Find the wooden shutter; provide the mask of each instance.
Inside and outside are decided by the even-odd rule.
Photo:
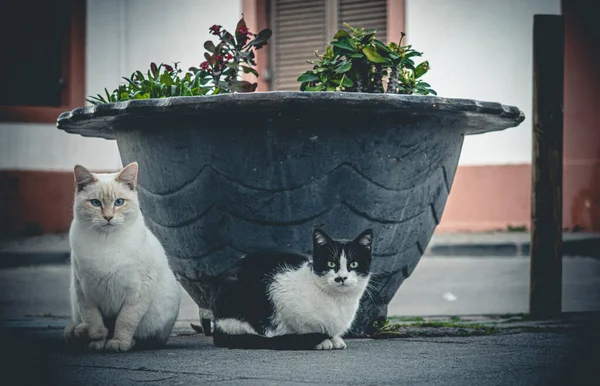
[[[386,43],[387,9],[387,0],[271,0],[271,24],[273,31],[273,37],[271,43],[270,71],[271,75],[271,90],[299,90],[299,84],[296,80],[300,74],[313,67],[305,61],[314,59],[314,50],[323,52],[337,29],[343,27],[343,22],[347,22],[354,27],[376,28],[378,38]]]
[[[273,35],[271,65],[272,77],[271,90],[299,90],[299,84],[296,80],[300,74],[313,67],[305,61],[312,60],[314,56],[313,52],[317,49],[322,52],[328,43],[326,19],[326,0],[273,0],[271,4]]]
[[[383,42],[387,42],[387,0],[339,0],[338,17],[338,28],[343,28],[343,23],[345,22],[356,28],[363,28],[368,29],[375,28],[377,31],[376,37]]]

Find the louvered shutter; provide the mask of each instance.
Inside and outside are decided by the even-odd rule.
[[[305,60],[314,60],[314,50],[323,52],[336,30],[335,26],[343,27],[343,22],[347,22],[354,27],[376,28],[378,38],[386,43],[387,9],[387,0],[271,0],[271,23],[273,34],[271,45],[270,71],[272,75],[270,90],[299,90],[299,84],[296,80],[300,74],[313,67]]]
[[[339,0],[338,15],[338,27],[343,29],[343,23],[345,22],[356,28],[363,28],[368,29],[375,28],[377,31],[376,37],[383,42],[387,42],[387,0]]]
[[[326,19],[326,0],[308,0],[304,1],[292,0],[274,0],[271,2],[272,12],[273,40],[272,44],[273,50],[271,65],[272,77],[271,90],[299,90],[299,84],[296,80],[300,74],[313,67],[305,61],[312,60],[314,56],[313,52],[317,49],[322,52],[328,43]]]

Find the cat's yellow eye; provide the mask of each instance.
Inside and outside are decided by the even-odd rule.
[[[125,200],[121,198],[117,198],[119,199],[115,200],[114,205],[117,206],[121,206],[123,205]]]
[[[97,207],[101,207],[102,205],[101,201],[97,199],[94,199],[90,200],[91,205]]]
[[[349,267],[353,269],[358,267],[358,262],[351,262],[349,266]]]
[[[329,266],[327,267],[334,268],[336,267],[336,264],[334,262],[330,261],[328,261],[327,265]]]

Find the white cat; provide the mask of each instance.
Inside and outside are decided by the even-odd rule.
[[[93,174],[79,164],[74,168],[76,191],[74,203],[74,218],[70,230],[71,260],[72,273],[71,288],[72,322],[65,329],[65,336],[69,342],[87,344],[90,349],[120,352],[128,351],[136,342],[154,345],[166,343],[177,317],[180,303],[180,290],[161,245],[157,239],[146,227],[139,206],[136,188],[138,164],[133,162],[115,174]]]

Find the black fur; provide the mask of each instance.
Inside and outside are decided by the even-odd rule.
[[[305,263],[309,261],[308,257],[299,254],[271,251],[263,251],[246,255],[233,269],[225,273],[220,279],[220,288],[213,307],[214,319],[227,318],[234,318],[248,323],[260,334],[264,334],[271,325],[270,319],[274,312],[273,305],[266,294],[272,277],[278,272],[285,268],[298,269]]]
[[[335,264],[334,272],[337,272],[340,268],[338,260],[343,250],[348,261],[348,271],[355,271],[359,275],[366,276],[369,274],[372,257],[371,252],[372,230],[369,229],[363,232],[353,240],[348,242],[338,241],[334,240],[323,231],[319,229],[315,229],[313,236],[313,266],[314,272],[318,275],[323,275],[333,268],[328,266],[329,261]],[[356,268],[351,268],[350,265],[353,261],[358,264]],[[325,243],[319,242],[319,240],[325,240]]]
[[[234,335],[225,334],[218,329],[214,330],[214,346],[235,349],[264,349],[287,350],[312,350],[320,343],[326,339],[332,338],[326,334],[315,333],[311,334],[292,334],[284,335],[268,338],[263,336],[250,334]]]

